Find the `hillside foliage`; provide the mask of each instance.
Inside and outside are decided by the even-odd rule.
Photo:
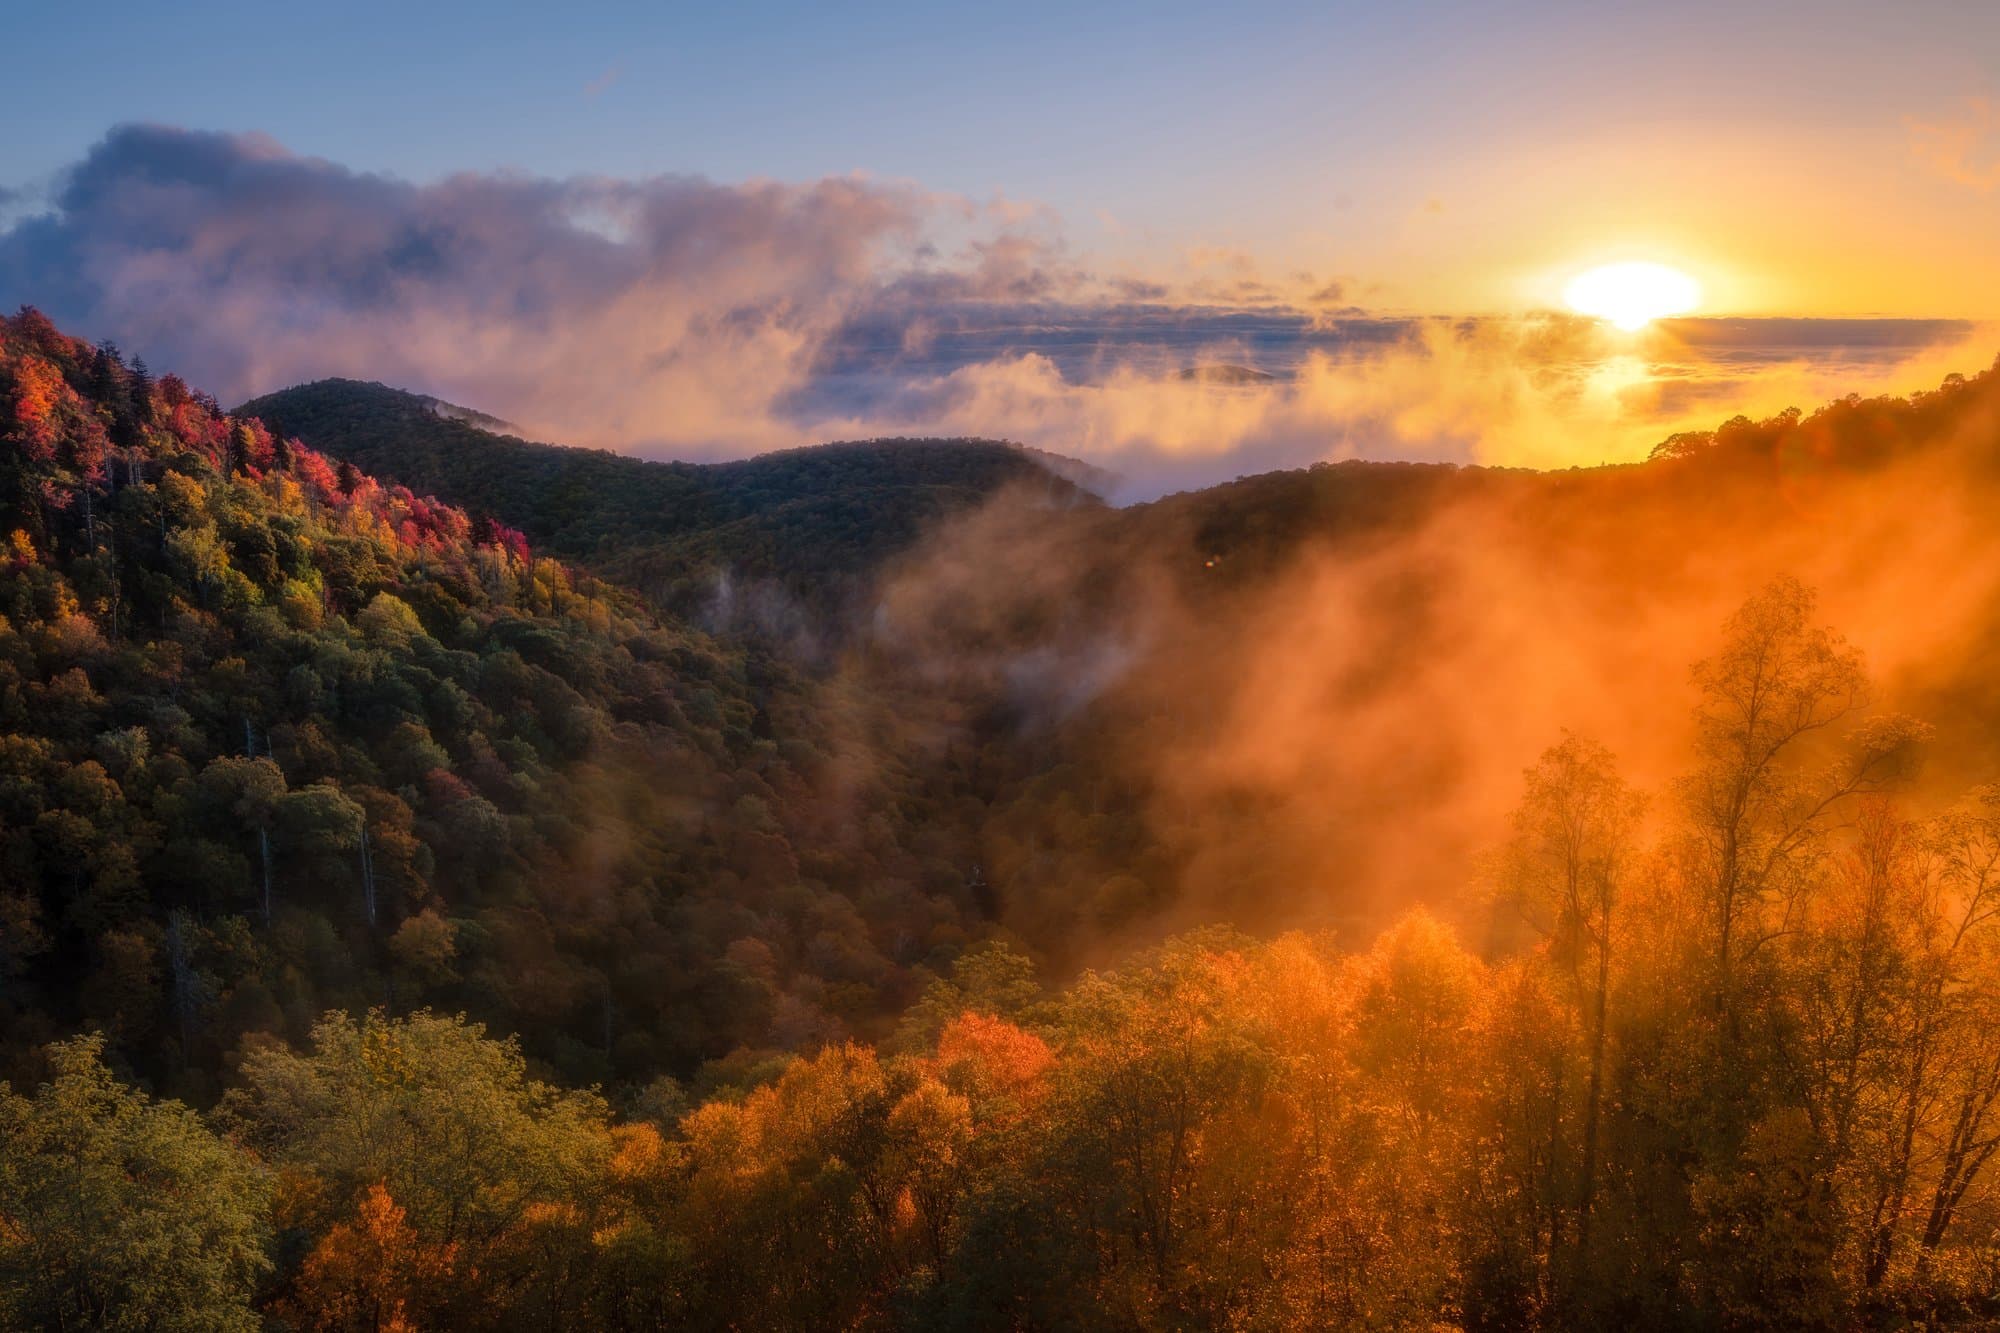
[[[966,888],[974,857],[894,774],[852,782],[842,768],[844,715],[809,697],[782,662],[659,617],[635,596],[539,553],[518,531],[376,480],[218,407],[171,376],[157,379],[26,314],[0,324],[0,532],[0,866],[0,1060],[33,1078],[38,1044],[83,1026],[105,1033],[108,1053],[167,1089],[207,1102],[247,1041],[270,1033],[301,1041],[325,1010],[435,1004],[522,1034],[534,1055],[572,1080],[636,1083],[736,1051],[841,1035],[894,1012],[979,929],[980,908]]]
[[[925,529],[1012,486],[1063,504],[1092,503],[1088,493],[1054,473],[1030,451],[988,440],[870,440],[774,452],[743,460],[707,464],[649,461],[610,452],[530,442],[439,412],[425,399],[377,384],[328,379],[267,395],[240,409],[289,434],[314,441],[368,473],[445,496],[476,512],[505,515],[539,543],[642,591],[663,607],[722,626],[783,634],[793,627],[789,603],[801,603],[824,623],[829,613],[852,611],[868,591],[869,575],[889,557],[910,547]]]
[[[1424,819],[1533,682],[1487,650],[1529,634],[1541,673],[1574,641],[1509,605],[1498,638],[1466,608],[1489,592],[1603,598],[1614,638],[1671,585],[1786,524],[1810,552],[1831,498],[1921,504],[1935,475],[1990,485],[1996,376],[1676,439],[1644,466],[1551,474],[1357,463],[1256,479],[1121,512],[1082,499],[1032,457],[982,446],[879,444],[692,471],[509,443],[393,395],[314,385],[324,412],[360,411],[337,456],[22,312],[0,329],[0,1326],[146,1329],[1989,1328],[2000,1319],[2000,713],[1981,647],[2000,640],[2000,601],[1972,577],[1929,672],[1891,692],[1799,578],[1776,576],[1675,642],[1672,684],[1638,700],[1667,767],[1642,781],[1601,742],[1553,725],[1508,773],[1490,843],[1464,859]],[[1941,505],[1843,575],[1937,576]],[[699,615],[721,580],[744,578],[787,606],[788,632]],[[1297,682],[1326,730],[1286,726],[1246,758],[1236,735]],[[1556,589],[1470,581],[1463,567],[1506,557]],[[1395,865],[1463,877],[1370,899]]]

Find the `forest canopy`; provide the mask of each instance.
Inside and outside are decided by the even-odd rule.
[[[312,423],[274,429],[24,310],[0,330],[0,1324],[147,1328],[1986,1327],[1999,1320],[2000,705],[1983,681],[2000,599],[1976,539],[1993,480],[1992,374],[1904,400],[1853,400],[1671,441],[1647,465],[1562,474],[1343,464],[1113,511],[1004,446],[905,442],[775,458],[713,475],[505,441],[386,391],[311,385]],[[740,575],[784,599],[788,632],[704,614],[717,581]],[[1852,562],[1827,530],[1881,553]]]
[[[595,1093],[561,1091],[529,1076],[514,1044],[427,1011],[328,1016],[301,1047],[259,1046],[209,1118],[117,1087],[92,1040],[52,1048],[53,1078],[31,1099],[8,1095],[0,1174],[14,1223],[0,1260],[16,1317],[200,1310],[209,1327],[263,1313],[290,1326],[824,1327],[829,1326],[1524,1326],[1554,1321],[1688,1328],[1989,1323],[1997,1314],[1989,1160],[2000,1141],[2000,1051],[1991,1014],[2000,996],[2000,797],[1989,787],[1929,819],[1898,808],[1920,724],[1866,715],[1863,667],[1796,584],[1777,583],[1743,606],[1697,671],[1696,746],[1655,823],[1601,746],[1563,737],[1526,773],[1509,838],[1495,853],[1488,891],[1525,929],[1520,949],[1482,958],[1434,914],[1412,911],[1359,951],[1295,931],[1261,942],[1218,929],[1192,933],[1051,993],[1004,945],[965,955],[882,1047],[836,1041],[786,1061],[758,1087],[701,1100],[664,1087],[617,1114]],[[184,1157],[243,1182],[191,1214],[140,1210],[115,1174],[50,1192],[80,1169],[57,1143],[170,1176]],[[103,1241],[104,1218],[165,1233],[199,1223],[239,1239],[200,1275],[125,1265],[71,1240]],[[1805,741],[1825,728],[1840,732],[1831,764],[1811,763]],[[55,1244],[80,1260],[45,1267],[26,1246]]]

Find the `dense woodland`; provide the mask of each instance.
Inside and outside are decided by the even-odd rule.
[[[9,539],[0,634],[0,853],[5,865],[0,1050],[11,1076],[33,1079],[36,1045],[85,1026],[158,1087],[206,1103],[254,1033],[303,1038],[325,1010],[434,1004],[524,1035],[532,1052],[569,1081],[640,1083],[738,1050],[788,1047],[886,1021],[981,928],[974,858],[942,782],[925,791],[884,765],[850,780],[844,760],[871,719],[808,696],[784,663],[654,616],[637,597],[539,555],[516,531],[371,479],[217,408],[170,376],[157,380],[26,315],[5,324],[0,370],[10,408],[0,492]]]
[[[1550,728],[1460,882],[1364,901],[1360,850],[1304,841],[1294,809],[1245,783],[1200,804],[1171,759],[1213,747],[1266,590],[1312,545],[1360,567],[1434,524],[1590,547],[1593,576],[1662,578],[1706,550],[1662,551],[1650,516],[1691,503],[1717,524],[1950,448],[1988,468],[1993,377],[1673,440],[1647,466],[1554,476],[1352,464],[1251,481],[1126,512],[1089,504],[1033,461],[897,445],[827,504],[747,497],[708,537],[569,535],[575,565],[542,554],[526,453],[458,508],[376,479],[330,435],[286,436],[25,313],[0,325],[0,527],[10,534],[0,605],[0,1324],[75,1328],[1658,1328],[1991,1327],[2000,1317],[2000,792],[1982,658],[1888,688],[1798,579],[1764,579],[1703,626],[1671,714],[1672,771],[1641,784],[1603,744]],[[741,566],[778,585],[816,646],[689,621],[686,587],[612,577],[638,549],[699,579]],[[1393,566],[1392,661],[1443,647],[1421,577]],[[829,583],[739,537],[764,524],[780,551],[842,548]],[[480,457],[492,438],[433,415],[403,420]],[[1405,817],[1313,794],[1314,825]],[[842,547],[841,531],[881,507],[894,534]],[[1359,708],[1385,686],[1371,675],[1334,698]]]
[[[533,443],[486,429],[477,421],[442,414],[433,401],[377,384],[328,379],[255,399],[239,410],[288,435],[324,441],[338,458],[427,494],[444,495],[472,511],[501,514],[559,557],[588,559],[601,573],[643,591],[662,607],[722,627],[785,633],[805,628],[792,604],[803,603],[817,629],[867,595],[867,575],[889,556],[908,547],[925,527],[978,505],[1004,486],[1024,486],[1061,503],[1090,503],[1088,494],[1030,451],[990,441],[878,440],[785,451],[724,463],[653,462],[605,451]]]

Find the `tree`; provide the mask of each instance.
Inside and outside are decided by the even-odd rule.
[[[267,1181],[255,1162],[210,1131],[193,1112],[176,1102],[156,1102],[118,1082],[101,1061],[102,1039],[91,1035],[49,1047],[52,1078],[29,1099],[0,1086],[0,1322],[17,1327],[210,1330],[258,1328],[250,1302],[257,1280],[270,1266],[265,1256]]]
[[[1589,1058],[1575,1208],[1577,1223],[1572,1269],[1581,1272],[1588,1263],[1599,1147],[1615,909],[1627,873],[1643,800],[1623,783],[1609,750],[1583,738],[1568,736],[1530,768],[1502,863],[1502,891],[1544,938],[1550,962],[1567,977],[1579,1008],[1587,1011]],[[1551,1249],[1560,1248],[1560,1211],[1552,1224]]]
[[[389,941],[389,952],[419,986],[434,986],[447,984],[459,978],[455,966],[457,925],[427,907],[405,919]]]
[[[2000,1148],[2000,789],[1985,787],[1934,821],[1926,833],[1936,869],[1930,910],[1917,918],[1918,945],[1905,1039],[1896,1051],[1903,1061],[1891,1185],[1873,1216],[1878,1228],[1870,1259],[1870,1285],[1887,1275],[1918,1131],[1924,1132],[1932,1174],[1927,1198],[1913,1211],[1922,1218],[1915,1275],[1921,1282],[1932,1275],[1940,1250],[1975,1185]]]
[[[928,1077],[899,1099],[889,1112],[886,1126],[888,1138],[886,1174],[897,1185],[896,1202],[899,1210],[906,1206],[922,1239],[923,1252],[934,1269],[943,1265],[959,1201],[966,1184],[974,1127],[969,1101]]]
[[[878,1297],[895,1269],[889,1229],[894,1225],[895,1190],[882,1170],[890,1099],[890,1079],[872,1050],[850,1044],[829,1045],[812,1057],[791,1060],[776,1081],[735,1102],[711,1101],[683,1120],[689,1168],[679,1223],[700,1259],[703,1283],[713,1295],[718,1319],[750,1326],[849,1326],[871,1297]]]
[[[1906,718],[1883,718],[1857,731],[1847,751],[1824,776],[1802,771],[1800,751],[1806,742],[1857,712],[1870,698],[1860,655],[1835,633],[1812,623],[1815,595],[1794,579],[1778,579],[1750,599],[1726,622],[1724,649],[1693,669],[1702,700],[1696,714],[1696,769],[1679,784],[1691,834],[1693,870],[1710,919],[1714,995],[1725,1013],[1734,1002],[1735,971],[1741,955],[1765,944],[1771,928],[1763,913],[1770,901],[1794,898],[1808,887],[1830,815],[1848,798],[1883,789],[1904,774],[1926,729]]]
[[[32,959],[48,950],[49,939],[40,922],[40,908],[36,900],[27,894],[0,891],[0,1000],[12,1000],[14,987]]]
[[[397,1020],[375,1010],[360,1019],[332,1013],[313,1029],[311,1049],[303,1055],[274,1045],[257,1048],[242,1064],[242,1086],[224,1097],[222,1119],[274,1163],[300,1171],[321,1182],[324,1209],[308,1222],[323,1230],[352,1215],[372,1187],[382,1186],[397,1203],[417,1240],[440,1253],[453,1246],[465,1275],[480,1272],[488,1256],[540,1204],[566,1204],[589,1196],[612,1151],[604,1102],[592,1093],[562,1092],[529,1077],[516,1044],[487,1038],[480,1026],[422,1011]],[[461,1314],[505,1300],[504,1280],[490,1270],[485,1278],[447,1294]]]
[[[995,940],[967,950],[954,961],[949,977],[933,977],[916,1005],[906,1014],[897,1035],[898,1043],[912,1048],[934,1042],[941,1031],[963,1013],[1010,1019],[1017,1018],[1040,998],[1042,990],[1033,961],[1006,942]]]
[[[1231,1106],[1259,1101],[1265,1069],[1239,1011],[1229,1003],[1239,940],[1217,930],[1180,939],[1117,975],[1087,975],[1064,999],[1058,1025],[1062,1047],[1070,1057],[1056,1072],[1048,1103],[1067,1181],[1059,1189],[1076,1200],[1072,1226],[1102,1230],[1108,1248],[1096,1261],[1114,1270],[1114,1286],[1103,1295],[1139,1311],[1188,1298],[1204,1284],[1195,1258],[1232,1209],[1204,1186],[1204,1122]],[[1233,1290],[1212,1295],[1223,1304],[1233,1304],[1239,1293]]]
[[[349,854],[361,848],[366,816],[363,808],[331,782],[321,782],[294,789],[277,798],[272,807],[273,822],[282,844],[293,856],[341,881],[347,881],[351,872]]]
[[[421,1326],[412,1316],[433,1301],[440,1286],[453,1272],[455,1247],[426,1245],[407,1224],[404,1213],[380,1183],[368,1186],[356,1204],[352,1218],[332,1225],[310,1252],[282,1306],[300,1327],[339,1333],[412,1333]]]
[[[282,772],[271,758],[247,758],[225,754],[211,761],[201,772],[201,788],[210,801],[255,833],[261,874],[261,913],[265,926],[271,925],[273,910],[273,862],[270,836],[280,807],[286,798],[286,783]]]

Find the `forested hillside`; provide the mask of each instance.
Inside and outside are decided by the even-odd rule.
[[[101,1064],[98,1037],[51,1047],[51,1079],[31,1097],[0,1093],[0,1299],[15,1322],[76,1325],[112,1316],[163,1327],[1280,1327],[1976,1328],[2000,1319],[1990,1158],[2000,1143],[1996,884],[2000,830],[1991,788],[1925,818],[1898,807],[1921,725],[1863,715],[1864,667],[1796,584],[1776,583],[1731,615],[1695,676],[1692,747],[1654,820],[1602,747],[1567,738],[1529,769],[1489,879],[1492,900],[1523,925],[1519,948],[1483,958],[1431,914],[1413,911],[1358,951],[1296,932],[1260,943],[1218,929],[1187,936],[1049,995],[1020,956],[995,948],[966,955],[880,1048],[831,1041],[745,1089],[690,1103],[664,1087],[617,1116],[595,1092],[558,1090],[529,1076],[511,1044],[431,1013],[330,1015],[300,1048],[257,1043],[208,1118],[123,1087]],[[1813,737],[1847,733],[1817,757]]]
[[[377,384],[327,379],[258,398],[239,409],[372,474],[444,496],[474,512],[502,515],[560,556],[582,558],[673,611],[740,628],[786,629],[787,602],[801,603],[820,624],[856,611],[871,574],[887,557],[908,549],[928,526],[981,504],[1006,487],[1023,487],[1054,503],[1075,504],[1090,498],[1026,450],[986,440],[879,440],[817,446],[717,464],[646,461],[614,453],[526,442],[438,412],[429,400]]]
[[[1980,536],[1996,490],[2000,378],[1990,372],[1906,398],[1850,399],[1665,440],[1648,464],[1551,472],[1355,460],[1260,476],[1124,509],[1068,501],[1038,485],[991,488],[983,502],[852,565],[801,566],[791,592],[759,598],[744,574],[726,641],[771,646],[814,681],[816,702],[875,718],[861,768],[903,774],[914,791],[952,790],[961,828],[976,829],[966,861],[1001,921],[1062,972],[1157,940],[1163,927],[1223,920],[1258,931],[1305,923],[1369,933],[1411,899],[1434,902],[1463,882],[1497,829],[1514,772],[1565,725],[1612,737],[1649,784],[1673,772],[1677,728],[1664,709],[1701,634],[1752,588],[1787,573],[1819,587],[1835,616],[1877,654],[1885,699],[1950,725],[1932,755],[1930,784],[1947,793],[2000,765],[2000,705],[1976,645],[2000,642],[2000,583]],[[520,448],[542,468],[567,455],[667,478],[694,472],[469,433],[392,394],[397,431],[375,435],[328,408],[316,429],[332,449],[407,447],[470,490],[444,493],[453,502],[543,504],[533,486],[485,491],[484,460]],[[749,568],[690,513],[686,537],[583,558],[620,582],[653,556],[700,583],[720,567]],[[770,462],[777,477],[837,461],[840,452],[805,450]],[[295,391],[353,407],[373,394],[338,384]],[[957,446],[911,446],[910,458],[943,467]],[[841,504],[866,493],[814,470]],[[1912,601],[1935,609],[1910,633]]]
[[[946,783],[922,792],[886,766],[850,772],[866,715],[805,692],[782,663],[662,620],[636,597],[542,555],[515,530],[393,487],[219,409],[196,391],[58,333],[30,311],[0,326],[0,401],[7,403],[0,482],[0,530],[10,534],[0,584],[0,1064],[31,1084],[39,1042],[85,1027],[105,1033],[108,1053],[155,1086],[206,1103],[249,1042],[304,1035],[325,1010],[438,1005],[490,1021],[570,1080],[639,1083],[737,1050],[789,1046],[879,1025],[980,929],[969,832]]]
[[[714,475],[766,479],[704,498],[694,473],[511,443],[439,417],[402,419],[459,492],[425,499],[23,314],[0,325],[0,1107],[0,1326],[161,1328],[1980,1328],[2000,1322],[2000,821],[1999,562],[1990,557],[2000,376],[1675,438],[1649,464],[1562,474],[1343,463],[1116,510],[1085,501],[1009,450],[813,451]],[[675,611],[722,568],[779,586],[815,639],[693,627]],[[685,484],[675,528],[634,493]],[[642,552],[686,585],[620,584]],[[537,508],[541,475],[580,509]],[[783,532],[767,564],[745,531]]]

